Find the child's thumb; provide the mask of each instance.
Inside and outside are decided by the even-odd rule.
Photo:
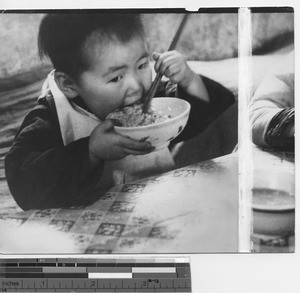
[[[159,59],[160,55],[159,53],[154,52],[152,55],[152,58],[155,60],[153,61],[157,61]]]
[[[108,132],[112,130],[117,123],[115,123],[113,119],[105,119],[107,120],[103,121],[101,125],[104,132]]]

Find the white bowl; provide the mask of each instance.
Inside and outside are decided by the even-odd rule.
[[[294,173],[275,169],[260,169],[258,170],[254,170],[253,194],[252,198],[253,218],[253,231],[255,234],[270,235],[276,235],[281,236],[293,233],[295,228],[295,177]]]
[[[155,111],[160,111],[164,114],[169,115],[172,117],[164,121],[144,126],[129,127],[125,127],[115,126],[114,130],[121,135],[129,137],[136,140],[150,142],[153,147],[157,150],[167,147],[169,145],[170,141],[177,137],[182,131],[186,125],[189,115],[191,106],[187,101],[177,98],[157,97],[152,100],[151,104]]]

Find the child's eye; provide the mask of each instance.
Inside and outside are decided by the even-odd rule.
[[[147,62],[149,61],[145,62],[140,65],[139,66],[138,68],[139,70],[144,69],[148,66],[149,62]]]
[[[122,76],[118,76],[114,78],[109,81],[110,82],[114,82],[112,83],[119,82],[123,77]]]

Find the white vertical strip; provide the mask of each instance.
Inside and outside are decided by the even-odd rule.
[[[251,59],[252,47],[251,11],[249,8],[239,8],[239,23],[238,27],[239,53],[239,68],[238,113],[238,146],[239,168],[239,240],[238,242],[239,252],[247,252],[251,251],[252,246],[250,237],[252,233],[252,218],[251,199],[252,195],[251,191],[253,179],[253,167],[252,144],[252,136],[249,107],[249,102],[252,96],[252,63]]]

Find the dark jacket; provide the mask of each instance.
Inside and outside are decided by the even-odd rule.
[[[16,136],[11,149],[5,159],[6,176],[11,193],[18,204],[23,210],[49,208],[66,207],[90,204],[99,197],[99,189],[97,185],[103,169],[103,163],[96,169],[91,171],[88,165],[88,149],[89,137],[83,138],[64,146],[53,97],[50,95],[38,100],[38,104],[25,118]],[[200,101],[193,97],[189,96],[181,89],[169,83],[162,84],[156,96],[177,96],[188,101],[191,105],[191,113],[186,127],[183,131],[172,143],[189,139],[202,131],[220,114],[227,108],[234,103],[234,97],[231,92],[219,84],[207,78],[203,77],[210,99],[210,103]]]

